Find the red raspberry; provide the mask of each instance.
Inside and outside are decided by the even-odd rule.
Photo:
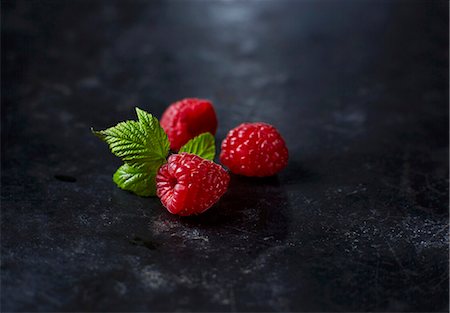
[[[217,128],[217,117],[212,103],[207,100],[192,98],[187,98],[170,105],[163,114],[160,123],[162,127],[168,136],[172,150],[178,150],[189,140],[198,135],[205,132],[209,132],[213,135],[215,135]]]
[[[201,213],[205,211],[218,201],[221,196],[226,192],[230,178],[228,173],[219,165],[213,162],[192,154],[185,153],[170,155],[167,163],[161,166],[156,177],[157,194],[160,198],[162,203],[171,213],[184,216]]]
[[[285,168],[288,161],[288,150],[284,140],[279,133],[276,128],[268,124],[259,122],[257,123],[244,123],[231,130],[222,142],[220,158],[221,163],[229,168],[233,173],[248,176],[258,176],[260,177],[273,175]]]

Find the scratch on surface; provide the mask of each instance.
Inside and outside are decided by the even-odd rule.
[[[444,231],[448,230],[448,225],[443,225],[443,227],[437,232],[433,235],[433,237],[437,237],[439,235]]]
[[[427,174],[425,174],[425,178],[426,186],[432,191],[438,194],[443,194],[446,192],[442,191],[441,191],[435,188],[429,180],[429,175]]]
[[[240,228],[232,226],[227,226],[224,228],[234,230],[241,233],[247,235],[245,236],[253,235],[251,236],[257,235],[257,233]],[[265,245],[272,245],[271,239],[275,238],[272,236],[268,236],[270,237],[265,237],[261,239],[259,238],[254,238],[251,240],[257,241],[255,242],[261,243]]]
[[[404,267],[397,255],[395,251],[392,247],[390,243],[387,241],[386,240],[387,246],[388,244],[389,249],[393,255],[396,262],[399,266],[407,278],[410,278],[410,276]]]
[[[446,273],[442,273],[442,275],[440,277],[439,281],[435,284],[434,285],[432,289],[435,290],[439,290],[444,282],[448,280],[448,275]]]
[[[414,189],[411,183],[411,176],[410,151],[408,146],[403,155],[403,164],[401,176],[400,187],[400,193],[403,194],[406,199],[418,209],[428,212],[431,209],[422,205],[416,201],[416,196],[418,191]],[[430,184],[428,179],[428,175],[425,174],[425,184],[427,188],[431,191],[441,194],[441,192],[437,190]]]

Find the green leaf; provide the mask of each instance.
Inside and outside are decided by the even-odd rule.
[[[127,121],[119,123],[115,126],[102,131],[91,131],[97,136],[107,143],[113,154],[121,158],[126,163],[117,170],[113,176],[113,181],[121,188],[125,190],[131,191],[140,196],[152,196],[156,195],[156,186],[155,177],[160,166],[165,163],[170,147],[169,141],[164,131],[161,127],[157,119],[150,114],[136,107],[136,112],[138,117],[138,121]]]
[[[115,126],[102,131],[96,131],[92,130],[94,134],[106,142],[109,146],[113,154],[121,158],[127,164],[137,169],[144,169],[149,173],[156,172],[161,165],[166,161],[170,146],[167,136],[161,127],[157,119],[150,114],[136,107],[136,110],[139,121],[127,121],[119,123]]]
[[[150,114],[136,107],[136,112],[140,123],[143,127],[149,141],[156,152],[165,159],[167,157],[170,147],[170,143],[167,136],[165,132],[161,126],[157,118],[154,117]]]
[[[213,160],[215,156],[215,140],[213,135],[209,133],[205,133],[193,138],[184,145],[183,145],[179,151],[179,153],[184,152],[191,153],[197,155],[201,157],[209,160]]]
[[[113,181],[122,189],[133,192],[140,196],[156,196],[156,184],[155,179],[156,175],[156,171],[150,172],[146,171],[142,169],[135,168],[127,164],[120,166],[113,176]]]

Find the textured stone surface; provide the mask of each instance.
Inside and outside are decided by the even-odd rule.
[[[217,311],[446,311],[448,306],[448,1],[357,1],[54,1],[2,1],[2,74],[1,299],[2,311]],[[201,216],[190,218],[172,217],[155,198],[141,198],[116,188],[110,177],[120,163],[90,131],[90,126],[100,129],[133,117],[136,105],[159,116],[170,102],[189,96],[209,98],[215,103],[219,119],[218,143],[229,129],[245,121],[264,121],[276,125],[287,141],[291,158],[288,168],[276,177],[265,179],[249,179],[233,176],[230,189],[219,204]]]

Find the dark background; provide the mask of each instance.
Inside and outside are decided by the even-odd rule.
[[[1,101],[2,105],[1,248],[1,311],[448,311],[448,1],[49,1],[2,1]],[[168,214],[157,198],[141,198],[116,188],[110,177],[121,162],[88,129],[104,129],[122,120],[134,118],[135,105],[160,116],[167,104],[185,97],[201,97],[213,100],[219,118],[218,145],[229,129],[245,121],[263,121],[274,124],[284,136],[290,150],[290,164],[279,176],[265,179],[232,178],[230,189],[218,204],[199,217],[182,218]]]

